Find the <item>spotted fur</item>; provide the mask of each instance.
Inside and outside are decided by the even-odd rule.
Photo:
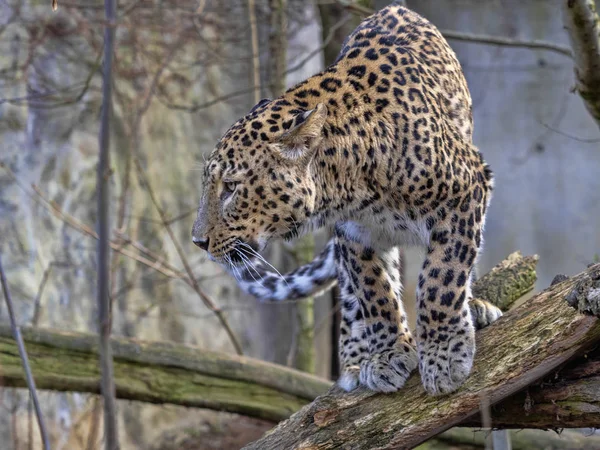
[[[204,188],[192,234],[195,243],[208,251],[212,259],[227,266],[242,280],[242,271],[272,238],[290,238],[320,226],[335,224],[333,259],[342,297],[341,355],[343,370],[339,385],[349,390],[361,384],[377,391],[390,392],[399,389],[418,365],[425,390],[434,395],[452,392],[462,384],[470,372],[475,351],[474,325],[468,304],[472,272],[482,243],[482,228],[492,189],[492,173],[472,143],[471,100],[460,65],[446,41],[431,23],[407,9],[393,4],[364,20],[346,40],[336,63],[273,100],[263,100],[226,132],[206,162]],[[398,272],[398,246],[417,243],[427,249],[417,288],[417,328],[415,341],[406,324]],[[324,266],[312,280],[325,280],[330,272]],[[310,291],[308,280],[303,292]]]

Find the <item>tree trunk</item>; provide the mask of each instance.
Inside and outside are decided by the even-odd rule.
[[[575,67],[576,89],[582,98],[589,112],[600,127],[600,20],[596,11],[595,0],[562,0],[563,23],[568,33],[573,52]]]

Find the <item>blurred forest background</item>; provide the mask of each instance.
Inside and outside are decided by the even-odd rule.
[[[112,189],[111,291],[114,335],[183,343],[221,352],[236,352],[216,315],[207,306],[207,298],[224,312],[244,355],[292,366],[334,379],[337,373],[335,290],[313,300],[295,303],[261,304],[237,290],[234,281],[192,244],[190,232],[200,194],[201,164],[223,132],[261,98],[274,96],[318,71],[333,60],[344,38],[361,19],[342,3],[331,0],[119,0],[114,65],[114,119],[111,125]],[[53,13],[49,0],[0,0],[0,249],[20,324],[74,331],[98,332],[95,296],[96,262],[96,173],[102,77],[101,72],[104,14],[102,2],[87,0],[61,0]],[[580,97],[573,93],[573,60],[559,48],[569,49],[558,0],[409,0],[407,4],[443,30],[551,42],[559,49],[507,47],[449,38],[465,71],[474,102],[475,141],[496,174],[496,187],[488,218],[479,272],[483,274],[513,251],[539,255],[538,288],[547,287],[556,273],[577,273],[600,254],[600,133]],[[201,448],[233,448],[260,435],[268,427],[258,422],[242,422],[228,414],[119,401],[119,424],[122,449],[167,449],[179,428],[194,426],[199,436],[220,435]],[[101,414],[96,396],[43,392],[39,396],[56,449],[99,449]],[[32,433],[27,392],[6,388],[0,392],[0,439],[2,450],[37,448],[37,432]],[[267,259],[283,271],[297,266],[314,245],[318,251],[328,237],[325,230],[311,240],[271,246]],[[422,255],[411,249],[405,253],[405,297],[411,306]],[[360,1],[363,7],[381,8],[387,1]],[[5,307],[1,307],[0,320],[7,321]]]

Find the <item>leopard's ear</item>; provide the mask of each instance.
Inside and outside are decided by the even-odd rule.
[[[248,114],[252,114],[254,112],[258,109],[267,104],[271,102],[272,100],[268,98],[263,98],[254,106],[252,108],[249,112]]]
[[[299,114],[291,119],[291,123],[286,131],[279,137],[278,142],[280,149],[282,155],[292,159],[310,159],[321,138],[323,127],[327,117],[327,107],[322,103],[320,103],[313,109]]]

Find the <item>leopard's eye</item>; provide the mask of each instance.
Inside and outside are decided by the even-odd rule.
[[[237,186],[237,183],[235,182],[224,182],[223,187],[223,195],[226,196],[230,196],[235,190]]]

